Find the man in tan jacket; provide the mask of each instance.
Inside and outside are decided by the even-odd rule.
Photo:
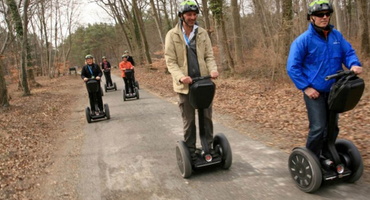
[[[173,87],[175,92],[179,94],[179,105],[183,120],[184,128],[184,136],[185,142],[189,148],[192,159],[196,159],[195,151],[196,145],[195,109],[190,105],[189,98],[189,86],[192,82],[192,78],[197,77],[210,75],[213,79],[217,78],[219,74],[217,70],[217,66],[214,58],[212,46],[210,39],[206,30],[196,25],[197,14],[199,14],[199,9],[196,3],[190,0],[186,0],[180,4],[178,15],[181,21],[172,29],[167,33],[165,43],[165,58],[167,67],[173,78]],[[204,110],[205,122],[205,129],[209,130],[206,136],[207,141],[210,148],[213,141],[212,104],[209,108]]]

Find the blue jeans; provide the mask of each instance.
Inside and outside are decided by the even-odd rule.
[[[329,93],[320,92],[320,96],[316,99],[311,99],[304,93],[304,100],[306,104],[307,111],[309,122],[309,131],[306,146],[309,150],[311,150],[319,159],[322,152],[324,142],[326,142],[327,130],[328,122],[329,118],[328,99]],[[336,130],[335,134],[338,135],[339,130],[337,124],[338,126],[338,114],[336,120]]]

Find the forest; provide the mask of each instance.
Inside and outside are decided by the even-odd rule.
[[[23,91],[23,95],[30,95],[33,87],[39,87],[35,77],[40,76],[47,76],[52,79],[67,73],[70,67],[83,66],[85,54],[92,54],[97,58],[104,56],[110,57],[111,62],[117,64],[124,50],[128,50],[139,62],[142,67],[150,69],[155,61],[163,58],[164,36],[178,22],[177,11],[180,0],[89,0],[88,3],[94,3],[100,6],[113,20],[108,23],[97,23],[80,24],[79,19],[80,12],[85,12],[84,7],[86,3],[76,0],[1,0],[0,7],[0,38],[1,42],[0,57],[0,103],[2,107],[9,106],[7,84],[10,81],[19,83],[19,89]],[[277,80],[286,80],[285,64],[290,44],[296,37],[307,29],[308,22],[306,18],[309,0],[196,0],[201,10],[198,19],[199,25],[205,28],[211,37],[219,67],[225,77],[256,78],[264,77],[273,82]],[[352,43],[363,63],[367,62],[370,54],[369,35],[369,17],[370,1],[364,0],[333,0],[334,12],[330,22]]]
[[[136,60],[137,77],[144,89],[169,99],[173,98],[171,76],[167,73],[164,58],[164,39],[167,32],[179,22],[177,14],[179,5],[182,0],[0,0],[0,178],[0,199],[37,199],[28,197],[28,192],[38,185],[41,175],[47,173],[52,163],[52,152],[61,144],[72,139],[59,140],[65,136],[65,124],[71,113],[80,114],[84,111],[75,108],[72,104],[85,99],[80,98],[86,94],[75,92],[84,90],[83,83],[78,76],[70,75],[69,68],[76,68],[79,72],[84,64],[85,55],[92,54],[99,64],[101,56],[106,56],[113,66],[117,66],[126,49]],[[307,20],[307,5],[313,0],[194,0],[199,6],[198,25],[206,29],[211,39],[215,56],[221,76],[216,80],[217,91],[214,103],[215,113],[225,116],[233,115],[230,124],[248,137],[288,152],[294,147],[304,145],[307,137],[308,120],[301,92],[294,87],[286,72],[286,62],[290,45],[294,39],[306,30],[309,24]],[[353,46],[364,68],[364,73],[359,76],[367,83],[370,79],[368,67],[370,63],[369,24],[370,0],[330,0],[334,7],[331,23]],[[353,141],[361,152],[366,172],[365,179],[369,183],[370,157],[370,125],[369,121],[370,107],[369,90],[367,86],[360,102],[354,110],[344,114],[340,119],[340,137]],[[83,22],[82,13],[99,16],[95,11],[88,10],[89,5],[95,5],[110,19],[105,22]],[[81,127],[86,125],[77,120],[67,126],[73,130],[72,138],[83,135],[77,125]],[[243,132],[245,126],[258,129],[251,133]],[[119,74],[118,69],[114,69],[113,74]]]

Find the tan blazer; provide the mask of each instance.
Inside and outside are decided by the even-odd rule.
[[[189,85],[180,83],[179,80],[183,77],[188,75],[187,54],[186,49],[186,45],[179,22],[176,26],[167,33],[165,41],[165,58],[167,67],[172,76],[173,80],[173,87],[175,92],[184,94],[188,94],[189,90]],[[211,71],[217,71],[217,66],[214,58],[212,46],[210,39],[205,29],[198,27],[198,32],[196,36],[196,47],[197,55],[201,76],[211,75],[210,74]]]

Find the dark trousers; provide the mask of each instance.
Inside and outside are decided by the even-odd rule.
[[[113,85],[111,77],[111,72],[110,71],[108,72],[104,72],[104,74],[106,81],[107,86],[113,86]]]
[[[189,99],[189,95],[185,94],[179,94],[179,106],[181,113],[183,121],[184,135],[184,139],[191,153],[195,152],[196,148],[196,132],[197,134],[196,125],[195,110],[191,105]],[[204,122],[206,133],[206,139],[210,149],[213,141],[213,132],[212,111],[212,104],[209,109],[204,109]]]
[[[93,112],[97,111],[95,107],[95,103],[97,102],[99,111],[103,111],[103,103],[102,98],[101,91],[99,88],[99,91],[95,93],[96,100],[95,98],[94,100],[94,97],[93,93],[89,93],[89,98],[91,111]]]
[[[124,82],[125,86],[125,90],[126,94],[133,93],[134,91],[134,87],[133,82],[131,78],[123,77]]]
[[[310,98],[304,94],[304,100],[306,104],[307,111],[309,122],[309,131],[306,146],[309,150],[311,150],[319,159],[322,152],[324,142],[326,142],[327,130],[328,122],[329,118],[328,99],[328,93],[320,93],[319,98],[315,99]],[[336,123],[336,136],[339,132],[338,123],[338,116],[337,114]]]

